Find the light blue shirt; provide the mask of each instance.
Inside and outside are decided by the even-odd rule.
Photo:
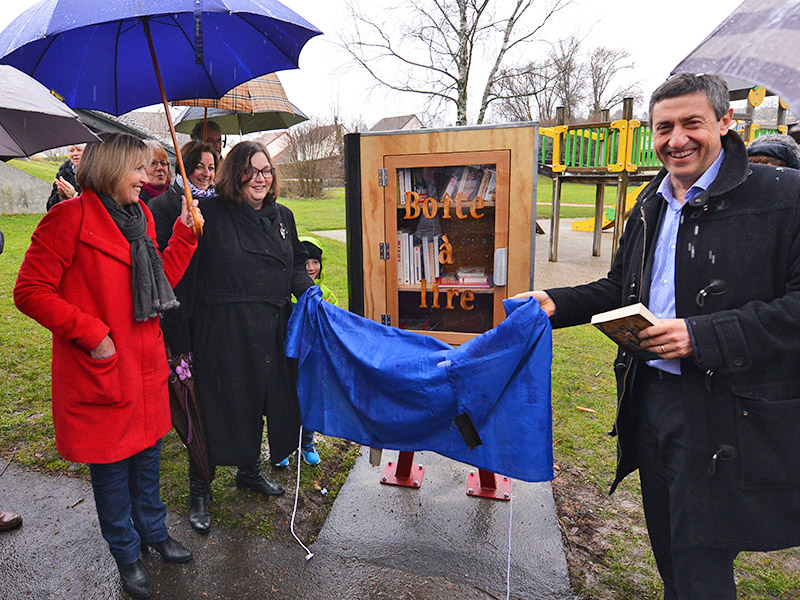
[[[662,181],[656,193],[667,202],[658,236],[654,257],[649,298],[649,309],[659,319],[676,318],[675,297],[675,261],[678,229],[682,219],[681,212],[684,205],[675,199],[670,175],[668,174]],[[722,149],[719,156],[685,194],[685,202],[690,201],[708,188],[718,175],[725,153]],[[648,361],[647,365],[675,374],[680,374],[680,359],[659,360]]]

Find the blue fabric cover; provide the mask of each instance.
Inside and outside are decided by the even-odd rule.
[[[312,287],[299,299],[289,322],[285,353],[299,360],[298,391],[304,427],[332,436],[348,439],[371,447],[410,451],[430,450],[467,464],[526,481],[552,480],[552,455],[551,382],[552,340],[550,322],[535,299],[503,301],[508,317],[497,327],[456,348],[432,337],[381,325],[323,301],[319,287]],[[471,451],[452,420],[463,412],[468,414],[480,436],[483,444]]]

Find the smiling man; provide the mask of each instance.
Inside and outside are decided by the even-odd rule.
[[[620,349],[614,367],[617,379],[618,409],[613,431],[617,436],[618,462],[612,492],[623,478],[638,468],[648,531],[667,600],[735,600],[733,561],[740,550],[771,550],[800,544],[800,385],[797,367],[800,363],[800,174],[796,171],[749,163],[743,142],[730,128],[732,117],[725,81],[718,76],[681,74],[669,79],[652,94],[650,109],[655,149],[665,168],[641,193],[630,216],[608,277],[586,285],[525,293],[536,297],[556,328],[587,323],[591,315],[638,302],[645,303],[660,321],[642,332],[642,345],[660,357],[644,364]]]

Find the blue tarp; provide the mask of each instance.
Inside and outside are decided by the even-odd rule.
[[[552,444],[551,385],[552,339],[549,321],[534,299],[504,301],[508,317],[497,327],[456,348],[432,337],[381,325],[323,301],[318,287],[311,287],[298,301],[291,316],[286,343],[287,356],[299,359],[298,391],[304,426],[327,435],[348,439],[371,447],[409,451],[430,450],[459,461],[524,481],[544,481],[552,479]],[[471,450],[453,420],[465,412],[483,443]]]

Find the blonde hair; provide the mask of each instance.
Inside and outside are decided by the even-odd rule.
[[[91,190],[100,195],[111,195],[117,185],[129,171],[135,168],[140,161],[145,161],[151,154],[150,149],[139,139],[131,135],[118,133],[99,134],[103,143],[93,142],[87,145],[77,170],[76,177],[78,185],[83,189]]]
[[[151,150],[151,160],[161,160],[167,163],[166,171],[167,173],[167,184],[171,181],[172,177],[170,160],[168,155],[162,144],[155,140],[150,139],[144,140],[144,144]]]

